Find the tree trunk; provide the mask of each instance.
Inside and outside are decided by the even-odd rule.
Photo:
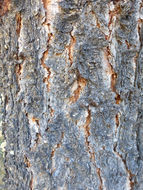
[[[0,114],[0,185],[0,189],[5,190],[143,190],[143,185],[143,64],[143,0],[137,0],[16,0],[0,0]]]

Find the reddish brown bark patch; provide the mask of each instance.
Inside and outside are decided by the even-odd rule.
[[[118,128],[119,124],[119,115],[118,114],[115,116],[116,120],[116,125]]]
[[[30,186],[30,190],[33,190],[33,179],[34,181],[33,177],[33,173],[31,171],[31,178],[29,186]]]
[[[0,0],[0,16],[2,16],[8,12],[10,8],[10,4],[11,0]]]
[[[22,24],[21,21],[22,20],[21,15],[22,14],[18,13],[16,15],[16,24],[17,22],[16,28],[16,32],[18,36],[20,35],[21,27]]]

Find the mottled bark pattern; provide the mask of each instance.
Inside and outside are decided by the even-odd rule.
[[[0,4],[0,175],[0,189],[13,190],[143,190],[143,89],[143,0],[24,0],[2,0]]]

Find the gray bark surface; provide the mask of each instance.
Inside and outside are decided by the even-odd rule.
[[[0,189],[4,190],[143,190],[143,0],[137,0],[16,0],[0,0]]]

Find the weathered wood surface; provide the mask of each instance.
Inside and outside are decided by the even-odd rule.
[[[17,190],[143,190],[143,45],[143,0],[32,0],[0,0],[0,109],[0,175],[0,189]]]

